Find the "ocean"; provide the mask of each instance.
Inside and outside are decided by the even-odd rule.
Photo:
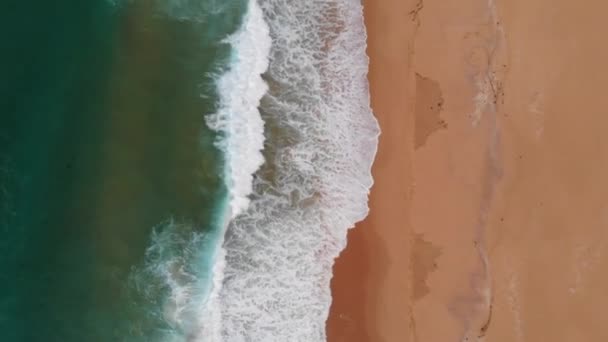
[[[67,0],[60,2],[7,0],[1,5],[3,49],[0,57],[3,79],[0,85],[0,259],[0,341],[173,341],[324,341],[331,294],[329,289],[333,260],[345,246],[347,230],[367,215],[367,196],[372,183],[370,168],[375,154],[379,130],[369,105],[366,46],[361,3],[357,0]]]

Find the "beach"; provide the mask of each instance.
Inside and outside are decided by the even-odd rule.
[[[597,0],[582,5],[562,0],[337,0],[302,1],[266,0],[215,1],[137,0],[64,1],[60,3],[9,1],[1,21],[6,48],[0,64],[3,76],[0,117],[0,239],[0,330],[4,341],[251,342],[465,342],[597,342],[608,341],[602,310],[608,305],[606,266],[608,211],[608,142],[606,46],[602,36],[607,5]]]
[[[369,76],[372,107],[382,130],[373,173],[375,182],[370,194],[370,215],[349,232],[348,245],[336,261],[332,283],[333,301],[327,325],[328,341],[603,341],[608,339],[608,327],[602,324],[601,311],[608,303],[605,291],[608,279],[601,271],[606,267],[607,201],[603,198],[608,186],[603,176],[608,170],[608,145],[603,135],[608,125],[605,115],[606,97],[602,94],[608,75],[604,65],[608,50],[597,35],[603,27],[601,15],[607,5],[595,0],[581,7],[565,1],[534,0],[530,1],[401,1],[365,1],[364,12],[368,34]]]

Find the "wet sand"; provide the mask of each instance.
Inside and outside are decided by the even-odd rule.
[[[607,98],[603,93],[608,80],[608,47],[601,41],[607,4],[594,0],[583,6],[565,1],[531,0],[479,0],[413,1],[379,0],[365,2],[366,24],[368,28],[372,106],[383,131],[373,172],[376,181],[370,197],[370,216],[349,233],[349,245],[336,262],[332,288],[334,297],[327,329],[329,342],[354,341],[608,341],[608,328],[602,321],[602,309],[608,305],[608,276],[600,272],[607,267],[608,195],[608,136]]]

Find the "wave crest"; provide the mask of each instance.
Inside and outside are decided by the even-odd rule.
[[[206,117],[207,125],[212,129],[223,133],[224,137],[217,141],[217,146],[224,151],[226,160],[226,180],[230,195],[230,210],[232,219],[246,209],[249,203],[248,195],[252,193],[252,185],[253,175],[264,162],[264,158],[261,152],[264,147],[264,123],[258,109],[261,99],[269,88],[261,76],[268,68],[271,42],[268,27],[263,19],[261,11],[255,0],[251,0],[241,28],[226,40],[233,48],[232,61],[229,71],[223,74],[218,81],[218,87],[220,98],[220,109],[216,114]]]

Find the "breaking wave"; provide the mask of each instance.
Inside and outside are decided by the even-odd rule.
[[[216,79],[220,110],[205,119],[209,127],[219,132],[221,137],[215,145],[223,151],[225,162],[225,180],[228,193],[224,213],[217,216],[218,229],[201,234],[188,225],[169,221],[154,233],[143,270],[161,278],[163,286],[170,289],[168,299],[163,305],[163,316],[173,329],[162,341],[245,342],[325,341],[325,324],[331,303],[330,282],[334,260],[345,246],[347,230],[368,214],[367,197],[372,183],[371,166],[376,153],[379,129],[370,107],[367,74],[366,36],[361,3],[357,0],[248,0],[247,10],[239,30],[226,40],[232,47],[230,67]],[[181,20],[193,20],[178,6],[168,10]]]

